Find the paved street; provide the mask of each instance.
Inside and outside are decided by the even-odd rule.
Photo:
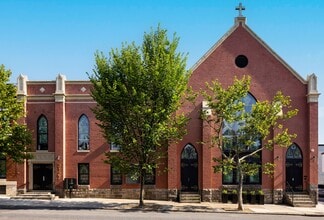
[[[229,219],[260,219],[261,214],[263,220],[276,218],[293,219],[304,219],[307,217],[312,217],[312,219],[323,219],[324,215],[324,202],[320,202],[315,208],[301,208],[282,205],[267,204],[263,205],[245,205],[245,212],[237,212],[237,204],[209,203],[210,202],[194,203],[180,203],[168,201],[164,201],[146,200],[144,209],[139,209],[137,200],[114,199],[86,198],[58,199],[52,200],[41,200],[11,199],[7,197],[0,197],[0,220],[5,219],[22,219],[26,220],[31,219],[35,220],[40,219],[88,219],[113,219],[152,219],[154,216],[154,220],[161,219],[216,219]]]
[[[323,219],[323,217],[309,217],[305,216],[283,215],[279,215],[249,214],[226,213],[222,213],[182,212],[148,212],[129,210],[67,210],[48,210],[44,209],[38,210],[24,210],[0,210],[0,220],[14,219],[35,220],[49,220],[53,219],[58,220],[91,220],[123,220],[127,219],[136,220],[147,220],[151,219],[158,220],[164,220],[168,219],[177,220],[183,219],[188,220],[226,220],[230,219],[237,220],[273,220],[274,218],[278,219],[293,220],[306,220],[304,219],[316,220]]]

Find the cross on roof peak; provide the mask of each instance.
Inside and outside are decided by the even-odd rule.
[[[246,9],[245,8],[242,4],[243,3],[239,3],[239,6],[238,6],[234,9],[239,11],[239,17],[240,17],[244,16],[242,15],[242,11]]]

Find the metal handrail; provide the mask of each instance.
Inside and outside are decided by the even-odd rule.
[[[293,189],[287,180],[286,185],[286,191],[289,190],[287,191],[291,192],[292,198],[292,205],[294,202],[294,195],[295,193]]]

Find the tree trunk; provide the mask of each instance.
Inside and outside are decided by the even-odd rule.
[[[238,193],[238,210],[240,211],[244,211],[243,202],[242,191],[243,193],[243,173],[240,167],[240,164],[238,167],[239,180]]]
[[[140,193],[139,204],[139,208],[143,208],[144,206],[144,197],[143,199],[144,191],[144,172],[145,171],[141,170],[140,181]]]

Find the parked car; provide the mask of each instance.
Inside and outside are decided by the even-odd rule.
[[[318,185],[318,193],[319,197],[324,197],[324,185]]]

